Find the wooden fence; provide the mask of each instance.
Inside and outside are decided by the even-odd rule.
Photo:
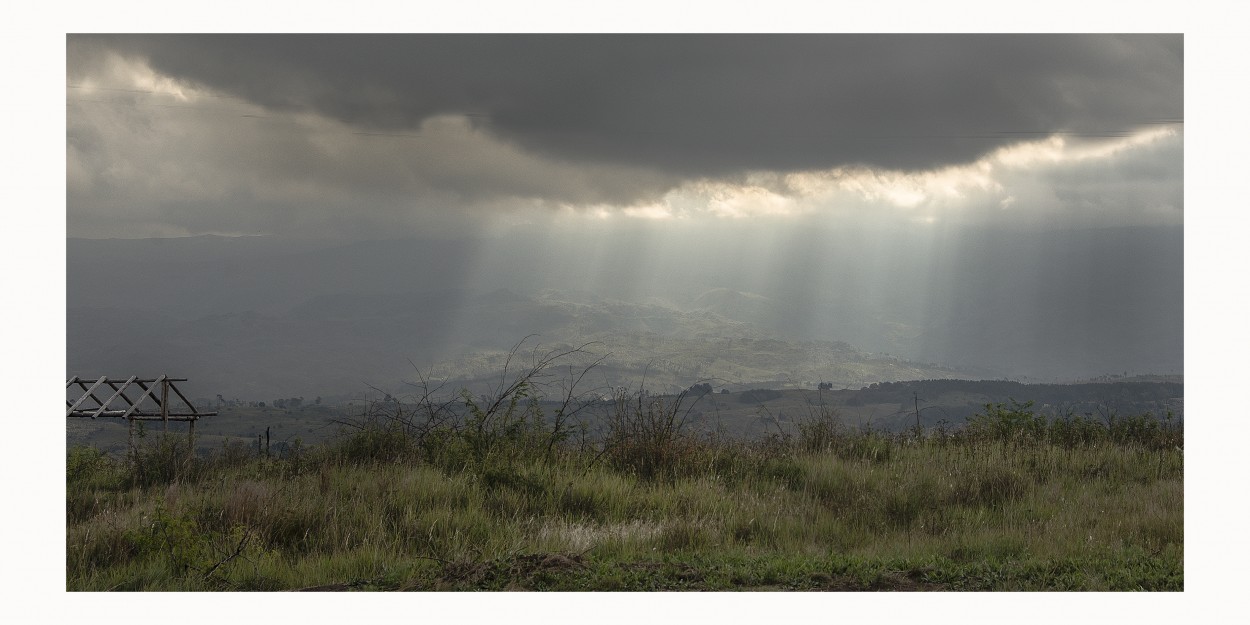
[[[126,379],[101,377],[93,381],[75,376],[66,381],[67,395],[73,386],[77,385],[82,393],[74,399],[67,398],[67,418],[119,418],[127,420],[130,432],[130,443],[133,448],[135,421],[162,421],[167,432],[169,421],[189,422],[189,439],[193,445],[195,424],[198,419],[205,416],[215,416],[217,412],[199,412],[174,383],[185,382],[186,378],[171,378],[165,375],[152,379],[141,379],[134,375]],[[171,399],[171,394],[181,400],[181,406]],[[138,393],[133,399],[128,393]]]

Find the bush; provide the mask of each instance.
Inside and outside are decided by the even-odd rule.
[[[204,472],[204,462],[193,455],[190,441],[181,436],[159,436],[152,440],[148,440],[140,426],[137,442],[128,456],[128,472],[127,480],[131,486],[147,487],[168,484],[178,481],[196,481]]]
[[[524,340],[509,353],[499,385],[493,393],[477,396],[464,388],[447,400],[434,397],[443,387],[433,386],[424,376],[416,386],[422,391],[416,397],[400,398],[388,395],[386,400],[369,404],[361,418],[337,422],[354,431],[342,444],[342,449],[352,461],[422,460],[449,471],[469,470],[481,476],[490,471],[508,469],[530,462],[553,463],[580,424],[573,416],[591,402],[575,393],[577,384],[599,361],[583,369],[579,375],[571,377],[561,388],[562,404],[548,418],[539,401],[550,383],[548,369],[561,358],[582,352],[581,348],[541,354],[535,350],[529,365],[508,374]]]
[[[801,449],[811,452],[820,452],[827,451],[833,448],[842,434],[840,421],[833,410],[822,404],[817,411],[813,411],[808,418],[798,423],[798,443]]]
[[[330,445],[330,455],[346,463],[360,465],[378,462],[398,462],[415,460],[417,449],[414,441],[399,428],[384,424],[368,424],[355,432],[346,433]]]
[[[1163,419],[1150,414],[1121,417],[1111,414],[1103,421],[1087,417],[1067,415],[1049,422],[1048,438],[1051,443],[1067,448],[1108,442],[1118,445],[1136,446],[1151,450],[1167,450],[1183,446],[1183,424],[1174,420],[1169,412]]]
[[[68,451],[66,465],[66,516],[69,523],[87,519],[99,512],[103,507],[107,507],[110,498],[101,494],[121,490],[125,482],[125,472],[122,466],[100,450],[84,446],[75,446]]]
[[[1005,404],[985,404],[985,414],[976,414],[968,419],[968,429],[971,435],[976,438],[1014,443],[1035,442],[1045,441],[1047,430],[1046,419],[1032,411],[1033,401],[1021,403],[1012,399],[1009,406]]]
[[[158,505],[144,524],[125,533],[125,539],[130,545],[130,556],[137,558],[155,559],[163,562],[170,572],[177,576],[197,578],[203,582],[229,586],[227,578],[236,557],[245,554],[255,557],[260,551],[254,543],[252,532],[242,525],[235,525],[226,532],[205,531],[194,519],[170,513]]]
[[[75,484],[90,485],[110,482],[117,473],[116,463],[101,450],[87,446],[75,446],[68,451],[66,465],[66,476],[67,486]]]
[[[1118,418],[1112,417],[1108,426],[1108,437],[1116,444],[1138,446],[1153,450],[1170,449],[1181,446],[1183,442],[1182,424],[1173,422],[1170,412],[1163,419],[1147,414]]]
[[[624,389],[619,389],[615,395],[608,426],[609,431],[604,450],[612,466],[647,480],[662,478],[672,479],[692,471],[698,442],[687,430],[687,419],[691,407],[681,408],[687,394],[683,393],[672,399],[657,397],[647,397],[640,391],[631,395]]]
[[[1080,446],[1092,445],[1106,440],[1107,436],[1106,428],[1099,422],[1087,417],[1067,415],[1050,422],[1048,436],[1051,443],[1068,449]]]

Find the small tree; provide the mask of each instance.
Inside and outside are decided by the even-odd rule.
[[[694,397],[700,397],[712,393],[713,389],[711,383],[702,383],[700,384],[694,384],[686,390],[687,394]]]

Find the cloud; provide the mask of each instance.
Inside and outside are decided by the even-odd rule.
[[[683,183],[647,206],[647,216],[709,216],[739,218],[769,216],[820,215],[846,220],[901,218],[926,223],[1009,223],[1017,225],[1173,225],[1181,223],[1183,206],[1182,133],[1170,128],[1154,128],[1122,137],[1072,140],[1058,136],[1039,141],[1019,143],[1001,148],[974,162],[925,171],[911,171],[850,167],[783,173],[763,171],[726,179],[699,179]]]
[[[70,37],[71,65],[84,56],[72,48],[108,49],[143,60],[156,71],[182,84],[203,86],[274,111],[310,111],[358,128],[385,131],[415,130],[439,115],[466,114],[494,135],[552,159],[660,169],[686,176],[719,176],[748,169],[786,171],[856,165],[912,170],[969,162],[1028,133],[1122,131],[1151,120],[1183,118],[1181,35],[490,35],[171,35]]]
[[[163,236],[208,233],[274,233],[365,238],[417,232],[460,233],[572,214],[599,219],[614,215],[643,220],[823,216],[860,220],[898,217],[924,223],[982,220],[1176,223],[1180,219],[1182,135],[1172,126],[1140,122],[1181,117],[1180,36],[70,36],[67,48],[67,206],[71,236]]]
[[[312,112],[275,113],[263,107],[172,81],[136,59],[106,54],[95,72],[73,77],[67,119],[67,189],[71,234],[95,233],[116,236],[165,236],[206,232],[331,233],[347,236],[374,236],[397,228],[465,228],[475,212],[488,215],[529,205],[555,206],[628,205],[659,195],[679,182],[672,174],[627,166],[563,162],[534,155],[499,139],[461,115],[442,115],[425,119],[419,127],[402,132],[368,132]]]

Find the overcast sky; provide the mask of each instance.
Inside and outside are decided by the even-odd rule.
[[[1004,223],[1025,226],[1180,224],[1183,220],[1183,38],[1179,35],[537,35],[263,35],[71,36],[67,37],[67,235],[103,237],[180,236],[210,233],[362,238],[497,231],[516,223],[581,225],[628,222],[705,223],[714,219],[746,228],[806,216],[929,223]]]

